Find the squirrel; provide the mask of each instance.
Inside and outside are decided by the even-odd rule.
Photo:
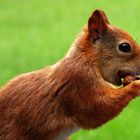
[[[140,74],[140,47],[132,38],[128,33],[117,27],[110,24],[106,15],[103,10],[95,10],[89,19],[87,24],[83,29],[64,58],[55,64],[29,73],[22,74],[11,80],[0,89],[0,140],[66,140],[70,134],[80,129],[96,129],[109,121],[118,115],[128,104],[133,98],[140,96],[140,80],[133,80],[126,85],[115,88],[111,85],[122,85],[122,78],[129,76],[135,77]]]

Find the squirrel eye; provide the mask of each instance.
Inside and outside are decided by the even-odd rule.
[[[122,53],[127,53],[131,52],[131,46],[127,43],[123,43],[118,46],[119,51],[124,52]]]

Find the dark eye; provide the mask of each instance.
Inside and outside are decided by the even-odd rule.
[[[131,52],[131,46],[127,43],[123,43],[118,46],[119,50],[120,51],[124,53],[128,53]]]

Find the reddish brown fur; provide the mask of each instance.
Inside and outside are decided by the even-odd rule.
[[[33,72],[19,76],[9,82],[0,90],[0,140],[55,140],[63,131],[76,128],[93,129],[102,125],[118,115],[122,110],[132,99],[140,94],[140,81],[134,81],[125,87],[117,89],[113,89],[106,81],[112,81],[109,78],[114,76],[112,70],[116,66],[112,63],[119,63],[121,67],[127,65],[127,67],[137,72],[140,68],[135,66],[140,63],[140,49],[134,40],[125,32],[115,27],[109,25],[109,23],[105,15],[102,11],[96,10],[92,16],[93,19],[97,18],[97,23],[92,24],[99,24],[98,17],[104,23],[99,26],[86,27],[78,38],[73,46],[74,50],[65,58],[56,65]],[[130,42],[134,49],[132,56],[123,57],[108,45],[116,44],[117,41],[123,38],[129,42]],[[106,32],[106,28],[108,29],[107,34],[104,35],[104,38],[100,38],[98,32],[102,33]],[[94,32],[96,29],[89,31],[94,27],[101,30]],[[114,62],[114,57],[119,61]],[[100,16],[94,16],[97,12]],[[129,65],[125,62],[128,62],[132,65]],[[106,77],[109,73],[110,77]]]

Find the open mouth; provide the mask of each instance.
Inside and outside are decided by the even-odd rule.
[[[127,84],[128,84],[135,80],[140,80],[140,71],[136,71],[138,72],[131,70],[133,71],[129,70],[123,70],[125,69],[122,70],[114,71],[113,76],[111,76],[107,79],[105,78],[103,78],[111,84],[118,86],[122,86],[123,85],[124,87],[124,84],[127,80]]]
[[[134,72],[126,70],[121,70],[119,71],[118,71],[115,77],[116,84],[118,85],[122,85],[123,81],[126,76],[129,76],[136,77],[136,74]]]
[[[133,77],[137,76],[131,71],[124,70],[122,71],[118,71],[118,74],[119,78],[125,78],[127,76],[135,76]]]

